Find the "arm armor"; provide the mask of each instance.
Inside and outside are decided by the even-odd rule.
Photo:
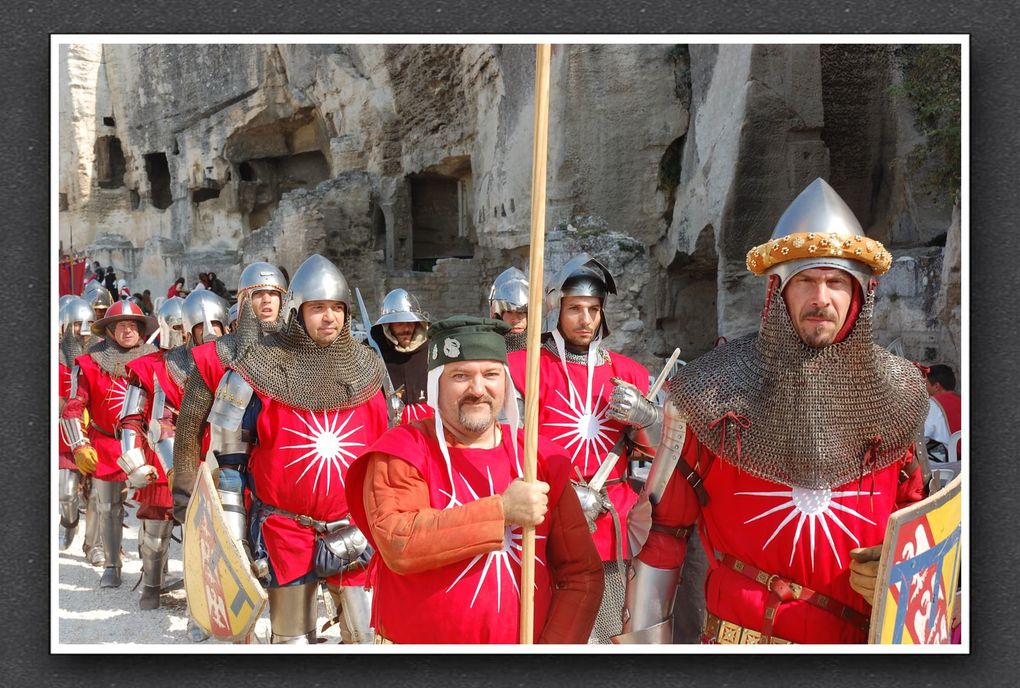
[[[127,388],[118,426],[121,448],[121,455],[117,461],[118,466],[128,475],[128,482],[131,487],[138,488],[146,486],[157,478],[158,474],[153,466],[148,465],[142,447],[142,439],[137,426],[143,415],[148,396],[143,388],[131,383]]]
[[[621,635],[612,638],[612,642],[619,644],[643,643],[658,644],[668,644],[673,642],[672,633],[672,609],[681,573],[680,569],[659,569],[643,563],[637,558],[633,558],[629,564],[625,598],[622,616],[623,622]]]
[[[177,423],[173,451],[173,468],[176,475],[197,472],[200,459],[202,426],[208,415],[213,403],[213,395],[200,374],[192,374],[186,384]]]
[[[663,432],[663,417],[664,413],[662,407],[653,406],[654,412],[654,418],[649,425],[642,427],[633,427],[630,433],[630,437],[636,446],[637,450],[650,457],[654,457],[656,453],[656,449],[659,445],[661,441]]]
[[[241,375],[229,369],[221,379],[214,394],[211,406],[207,412],[209,424],[232,431],[239,431],[245,410],[252,397],[254,390]],[[208,389],[202,380],[203,388]],[[190,389],[190,379],[188,389]]]
[[[653,505],[657,504],[661,498],[681,456],[687,432],[687,422],[672,400],[668,400],[663,410],[663,424],[662,435],[651,466],[644,490],[648,495],[649,499]]]
[[[81,418],[60,418],[59,425],[62,437],[72,451],[81,447],[85,446],[90,443],[84,433]]]

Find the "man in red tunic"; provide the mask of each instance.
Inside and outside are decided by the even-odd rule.
[[[392,428],[355,462],[348,474],[348,492],[364,498],[351,500],[351,514],[381,556],[372,559],[375,572],[372,623],[377,643],[518,643],[520,627],[520,579],[522,526],[536,526],[534,637],[541,643],[584,643],[588,638],[602,593],[601,566],[576,496],[569,486],[568,462],[556,446],[541,440],[538,452],[538,482],[521,482],[523,438],[506,363],[505,323],[487,318],[456,316],[434,324],[429,331],[428,402],[435,416]],[[496,422],[505,398],[510,424]]]
[[[630,451],[626,444],[618,443],[628,427],[608,414],[615,379],[625,381],[645,394],[649,387],[648,371],[634,360],[601,347],[602,338],[610,333],[605,314],[608,295],[616,293],[615,281],[606,267],[583,252],[569,260],[552,280],[546,292],[546,317],[543,329],[543,347],[540,354],[539,434],[561,447],[571,460],[570,474],[585,512],[605,571],[605,593],[593,633],[592,643],[605,643],[620,631],[620,617],[624,588],[624,566],[629,553],[624,523],[637,495],[628,483]],[[509,367],[516,389],[523,395],[526,388],[526,350],[520,350],[508,355]],[[604,484],[593,490],[586,486],[609,456],[615,445],[619,455]]]
[[[662,436],[642,499],[648,498],[654,508],[632,510],[631,532],[647,539],[631,566],[621,642],[671,642],[670,612],[686,551],[686,533],[696,523],[710,563],[705,585],[707,614],[701,641],[709,643],[866,643],[877,561],[889,514],[923,496],[924,489],[914,447],[927,405],[923,381],[916,367],[873,343],[872,326],[876,278],[891,266],[891,256],[880,243],[866,237],[852,212],[832,188],[819,178],[802,192],[781,217],[771,239],[747,253],[749,271],[769,277],[759,333],[731,341],[681,368],[670,384]],[[641,523],[638,516],[650,512],[652,523]]]
[[[224,301],[211,292],[204,290],[190,294],[187,299],[171,298],[162,305],[158,315],[160,350],[127,363],[129,386],[117,431],[121,444],[122,454],[118,462],[128,475],[129,486],[139,488],[135,498],[139,503],[138,517],[142,521],[139,536],[139,555],[142,561],[142,591],[139,603],[141,609],[159,608],[172,527],[172,498],[167,485],[167,469],[172,466],[175,425],[184,385],[195,369],[191,352],[193,346],[222,335],[227,316]]]
[[[91,323],[92,334],[106,338],[75,359],[79,371],[76,381],[76,387],[61,412],[62,424],[78,469],[84,474],[94,476],[93,489],[97,492],[99,524],[105,555],[105,568],[100,583],[100,587],[119,587],[121,583],[121,548],[124,511],[124,492],[128,474],[116,463],[122,452],[115,434],[117,423],[127,398],[127,363],[156,349],[144,341],[157,328],[156,319],[143,314],[139,306],[130,300],[118,302],[109,307],[104,318]],[[82,422],[87,409],[90,419],[87,436],[83,431]]]
[[[248,395],[254,420],[253,446],[247,467],[254,497],[251,516],[251,544],[256,561],[263,561],[268,573],[270,618],[273,643],[316,643],[316,594],[319,578],[325,578],[338,606],[342,608],[341,633],[347,643],[367,640],[367,617],[363,627],[357,623],[359,615],[366,617],[371,602],[361,592],[366,581],[367,541],[350,522],[344,484],[349,464],[387,428],[387,411],[381,388],[383,376],[382,362],[367,348],[357,344],[350,335],[350,290],[340,270],[321,255],[310,256],[295,273],[282,312],[284,325],[277,333],[252,338],[228,367],[242,382],[231,393],[237,397]],[[175,502],[182,486],[193,485],[197,453],[178,451],[175,445]],[[239,331],[254,314],[250,302],[245,304],[239,319]]]

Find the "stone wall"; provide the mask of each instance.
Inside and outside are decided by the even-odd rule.
[[[461,311],[484,314],[490,281],[508,265],[526,267],[530,221],[534,48],[522,45],[75,45],[61,47],[59,122],[60,239],[63,248],[113,266],[136,289],[161,294],[178,275],[193,285],[199,271],[214,270],[231,288],[246,261],[267,259],[292,272],[311,251],[327,255],[362,292],[374,316],[385,292],[399,285],[417,294],[435,318]],[[825,177],[843,195],[868,232],[887,243],[899,259],[879,291],[878,338],[883,345],[899,338],[908,357],[959,364],[960,298],[960,228],[949,209],[932,204],[900,161],[919,140],[908,106],[888,89],[900,78],[889,45],[571,45],[555,47],[552,65],[546,274],[551,275],[574,250],[587,250],[613,268],[621,288],[608,309],[614,346],[654,368],[679,344],[687,361],[712,347],[719,336],[734,337],[756,329],[765,285],[743,269],[747,248],[766,239],[786,205],[814,177]]]

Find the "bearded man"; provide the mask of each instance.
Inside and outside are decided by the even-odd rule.
[[[514,267],[509,267],[496,278],[490,290],[489,299],[490,317],[503,320],[512,327],[506,336],[508,354],[526,348],[528,315],[529,284],[526,275],[520,270]]]
[[[426,403],[427,339],[428,317],[422,310],[417,298],[403,289],[398,288],[391,291],[384,297],[380,319],[372,326],[370,334],[378,345],[394,388],[404,405],[401,417],[401,423],[429,416],[431,411]]]
[[[877,277],[887,271],[893,260],[881,243],[866,237],[853,213],[831,187],[819,178],[806,188],[782,215],[770,240],[747,253],[747,267],[753,274],[769,276],[759,332],[722,345],[680,369],[670,384],[661,441],[647,481],[652,524],[638,522],[643,509],[632,510],[631,529],[647,539],[631,566],[621,642],[671,642],[669,615],[686,552],[686,536],[696,523],[711,566],[705,584],[707,612],[702,643],[857,643],[866,642],[878,557],[890,513],[925,496],[914,446],[927,406],[924,382],[915,366],[874,344],[871,330]],[[633,398],[620,415],[638,418],[653,412],[646,401]]]
[[[128,382],[126,365],[131,361],[154,351],[155,347],[144,340],[158,327],[155,319],[145,315],[132,300],[118,302],[109,307],[104,317],[91,324],[92,334],[106,338],[75,359],[79,371],[73,382],[69,398],[61,413],[63,429],[80,473],[94,476],[93,489],[97,494],[98,521],[105,555],[105,566],[99,587],[119,587],[121,583],[121,548],[124,513],[125,484],[129,475],[116,463],[123,451],[114,433],[126,399]],[[83,430],[83,418],[87,411],[90,419],[87,435]]]
[[[541,643],[584,643],[588,638],[602,594],[602,575],[600,563],[577,499],[569,484],[568,461],[556,446],[541,440],[538,451],[537,483],[521,482],[523,438],[514,391],[506,364],[505,323],[487,318],[456,316],[434,324],[429,331],[428,401],[434,417],[397,426],[389,431],[353,464],[347,478],[353,517],[376,549],[372,621],[376,643],[517,643],[520,631],[520,560],[522,526],[536,526],[534,636]],[[505,401],[509,424],[496,422]]]

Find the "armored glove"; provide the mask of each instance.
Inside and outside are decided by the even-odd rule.
[[[851,561],[849,566],[850,570],[850,584],[853,590],[862,595],[867,602],[873,605],[876,590],[879,561],[882,545],[877,545],[872,547],[862,548],[857,548],[850,550]]]
[[[96,450],[90,445],[85,445],[74,450],[73,454],[76,465],[81,473],[85,475],[90,475],[94,473],[96,469],[98,461],[98,456]]]
[[[588,523],[590,532],[594,533],[597,528],[595,522],[597,518],[608,511],[611,505],[606,494],[604,489],[598,492],[595,491],[586,484],[571,483],[580,503],[582,511]]]
[[[374,552],[361,530],[355,526],[350,525],[320,536],[314,555],[315,570],[319,577],[329,577],[344,572],[362,568],[367,565]]]
[[[174,503],[173,508],[173,515],[175,520],[179,523],[184,523],[189,502],[198,476],[198,472],[183,473],[177,474],[175,470],[172,478],[171,489]]]
[[[123,454],[117,461],[119,467],[127,473],[127,482],[131,488],[142,488],[158,480],[158,473],[155,467],[146,463],[144,454],[141,448],[136,447]]]
[[[634,385],[613,377],[614,388],[611,395],[608,409],[606,415],[611,418],[631,426],[642,428],[647,427],[658,420],[656,406],[644,398],[639,389]]]

